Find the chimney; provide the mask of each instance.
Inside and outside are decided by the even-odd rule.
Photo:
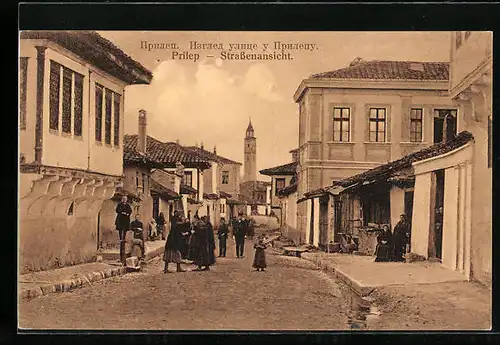
[[[204,149],[204,145],[202,141],[200,147],[202,151]]]
[[[198,147],[198,142],[195,142],[195,147],[198,148],[199,146]]]
[[[139,120],[138,133],[138,137],[137,150],[142,153],[146,153],[146,146],[147,134],[146,129],[147,125],[146,116],[146,111],[142,109],[140,110],[139,111]]]
[[[214,146],[213,153],[216,154],[217,154],[216,148],[215,144]]]
[[[294,162],[298,162],[298,150],[294,150],[293,152],[292,150],[292,161]]]
[[[180,145],[178,144],[180,144],[180,140],[178,139],[176,139],[176,144]]]

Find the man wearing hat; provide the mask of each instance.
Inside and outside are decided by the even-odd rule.
[[[406,247],[410,240],[411,229],[405,214],[401,214],[400,220],[394,228],[393,238],[394,248],[394,261],[404,261],[403,255],[406,253]]]

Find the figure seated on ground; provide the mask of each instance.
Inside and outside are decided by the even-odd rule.
[[[343,253],[351,253],[357,250],[357,246],[352,237],[353,236],[347,235],[341,235],[341,240],[340,245],[341,247],[340,252]]]

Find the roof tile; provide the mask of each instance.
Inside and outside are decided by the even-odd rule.
[[[296,171],[298,164],[297,162],[291,162],[293,163],[289,163],[282,165],[266,169],[260,170],[259,172],[264,175],[292,175],[296,174]]]

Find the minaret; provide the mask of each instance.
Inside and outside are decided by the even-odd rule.
[[[244,176],[243,181],[256,181],[256,139],[254,135],[254,130],[250,120],[248,126],[246,130],[246,135],[244,141]]]

